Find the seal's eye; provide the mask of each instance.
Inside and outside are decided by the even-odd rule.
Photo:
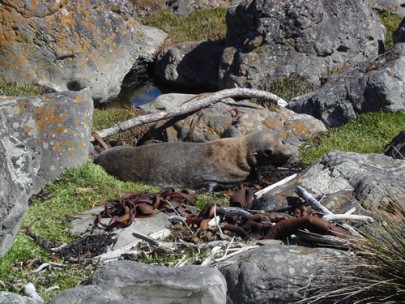
[[[264,151],[264,155],[267,157],[271,157],[273,154],[272,150],[270,149],[265,149]]]

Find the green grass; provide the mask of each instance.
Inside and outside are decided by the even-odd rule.
[[[1,81],[0,82],[0,97],[1,95],[8,96],[20,96],[18,97],[27,96],[36,96],[40,95],[44,93],[44,88],[40,87],[36,85],[28,84],[20,84]]]
[[[166,47],[180,42],[190,41],[209,40],[217,41],[225,39],[226,31],[226,21],[225,23],[226,8],[213,8],[215,9],[201,10],[195,10],[189,17],[180,17],[169,11],[162,11],[154,13],[142,19],[142,24],[158,28],[168,33],[169,37],[165,45]]]
[[[300,155],[301,161],[310,163],[327,153],[334,150],[362,153],[379,153],[383,152],[385,146],[390,142],[392,138],[405,128],[405,114],[395,113],[374,112],[374,113],[361,114],[358,118],[351,121],[343,127],[331,129],[326,133],[318,137],[311,140],[302,147]]]
[[[274,94],[282,98],[287,101],[297,96],[306,94],[315,90],[315,86],[312,85],[303,79],[300,75],[296,74],[292,74],[287,77],[282,77],[269,83],[270,84],[263,89]]]
[[[57,180],[46,187],[52,195],[48,198],[33,197],[24,217],[22,227],[11,250],[0,261],[0,289],[18,293],[26,283],[33,282],[41,296],[48,302],[61,290],[74,287],[93,272],[80,265],[71,265],[65,262],[63,270],[46,271],[36,274],[29,271],[23,264],[32,259],[38,259],[42,262],[51,262],[49,253],[38,247],[25,233],[25,229],[32,221],[37,220],[33,231],[42,237],[54,242],[69,243],[75,239],[69,231],[70,226],[67,220],[68,217],[89,209],[96,203],[106,198],[113,198],[125,195],[115,192],[116,190],[139,191],[146,191],[157,192],[159,188],[147,186],[141,184],[122,182],[109,175],[100,167],[89,161],[84,165],[78,168],[68,170]],[[57,285],[61,289],[45,293],[45,289]],[[56,261],[60,264],[64,261]]]
[[[392,48],[393,44],[393,39],[392,35],[394,31],[398,29],[400,23],[403,17],[399,15],[397,15],[387,12],[383,12],[379,14],[380,19],[383,25],[385,26],[386,30],[386,34],[385,45],[386,49],[388,49]]]

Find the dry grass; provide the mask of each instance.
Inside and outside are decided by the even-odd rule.
[[[405,295],[405,212],[403,206],[391,199],[385,209],[379,208],[374,210],[372,216],[375,221],[360,231],[361,238],[354,243],[353,248],[360,260],[352,264],[341,268],[341,272],[335,275],[340,279],[336,280],[335,284],[327,284],[329,290],[326,290],[324,286],[318,286],[315,296],[300,302],[311,303],[356,303],[360,304],[371,303],[404,303]]]

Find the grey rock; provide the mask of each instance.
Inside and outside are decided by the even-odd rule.
[[[405,43],[398,43],[388,52],[371,61],[357,65],[340,74],[331,76],[326,84],[315,92],[294,98],[289,103],[288,108],[298,113],[305,113],[313,116],[324,122],[326,126],[333,127],[340,126],[348,122],[348,120],[356,117],[358,113],[363,113],[381,110],[388,112],[405,112]]]
[[[35,300],[29,297],[19,295],[15,293],[3,291],[0,291],[0,304],[40,304],[44,303],[38,300]]]
[[[199,42],[187,42],[179,43],[169,47],[159,54],[155,67],[154,76],[156,81],[189,89],[208,90],[218,90],[218,69],[220,60],[223,50],[223,44],[211,41]]]
[[[198,266],[187,266],[179,268],[168,268],[160,266],[148,265],[131,261],[117,261],[110,263],[96,271],[93,276],[92,285],[88,286],[82,286],[62,292],[53,300],[52,304],[105,303],[134,303],[132,304],[151,303],[161,304],[170,303],[205,304],[222,304],[226,303],[226,291],[227,289],[225,279],[217,269]]]
[[[322,1],[315,0],[293,1],[236,0],[229,5],[227,17],[228,31],[220,68],[220,88],[230,88],[236,86],[266,89],[272,81],[288,76],[294,73],[298,74],[310,83],[317,85],[327,72],[348,64],[366,60],[375,57],[382,49],[385,34],[385,30],[376,15],[371,9],[366,0]]]
[[[12,245],[31,195],[38,193],[41,188],[58,177],[65,169],[77,166],[87,161],[90,136],[92,126],[93,100],[83,92],[64,92],[44,95],[39,97],[0,97],[0,104],[0,240],[0,256],[4,255]]]
[[[380,154],[362,154],[336,151],[334,151],[326,154],[303,172],[294,180],[279,188],[267,193],[259,200],[254,203],[254,208],[269,210],[287,205],[296,196],[295,192],[297,185],[303,187],[318,199],[322,198],[323,205],[337,213],[343,213],[353,207],[361,207],[371,211],[376,207],[382,206],[390,200],[388,199],[393,199],[402,204],[405,202],[405,161],[396,159]]]
[[[152,217],[138,218],[128,227],[124,229],[116,229],[112,232],[116,235],[115,240],[116,240],[110,251],[119,249],[125,246],[140,240],[132,235],[133,231],[139,233],[146,235],[171,227],[168,214],[163,213],[158,213]],[[83,212],[78,215],[70,223],[72,227],[71,232],[77,235],[83,235],[89,233],[92,229],[94,225],[95,215],[104,210],[104,206],[99,206]],[[100,229],[92,233],[110,233]],[[103,222],[104,224],[108,224],[110,218],[105,218]]]
[[[396,135],[386,147],[384,153],[385,155],[390,156],[396,159],[400,159],[405,160],[405,130],[403,130],[397,135]]]
[[[89,87],[91,97],[97,102],[104,102],[118,95],[122,81],[127,73],[133,68],[137,70],[152,62],[160,47],[167,35],[160,30],[143,26],[132,17],[133,13],[133,4],[126,0],[91,1],[67,0],[55,1],[47,0],[35,5],[29,1],[2,1],[0,8],[0,64],[0,79],[13,82],[26,83],[36,83],[53,89],[59,92],[67,90],[77,91]]]
[[[234,137],[248,134],[253,132],[267,129],[272,130],[274,135],[284,140],[291,148],[295,157],[298,157],[298,148],[313,135],[326,130],[326,128],[323,123],[309,115],[305,115],[297,114],[290,110],[279,107],[268,109],[256,104],[250,102],[246,100],[237,102],[229,98],[225,100],[205,109],[203,109],[197,114],[192,114],[181,120],[177,118],[162,122],[155,125],[145,136],[144,141],[152,138],[167,141],[181,141],[204,142],[226,137]],[[143,108],[148,111],[165,110],[169,110],[180,106],[187,101],[196,96],[194,95],[184,95],[166,94],[160,96],[158,99]]]
[[[397,30],[393,32],[393,40],[394,44],[399,43],[404,43],[405,41],[405,17],[404,17],[401,22]]]
[[[378,11],[384,11],[405,16],[405,1],[403,0],[369,0],[369,3],[372,8]]]
[[[339,266],[351,263],[353,263],[352,257],[346,252],[332,249],[322,248],[309,248],[297,246],[271,245],[273,246],[265,246],[243,253],[235,258],[228,260],[222,265],[218,265],[228,284],[228,303],[231,304],[235,303],[240,304],[294,303],[311,295],[309,288],[317,285],[328,286],[339,280]],[[332,278],[336,278],[334,282]]]

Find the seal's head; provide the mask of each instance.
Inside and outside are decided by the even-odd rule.
[[[251,134],[247,136],[247,144],[249,148],[250,158],[253,166],[263,166],[268,165],[279,166],[285,164],[289,160],[292,155],[292,151],[278,138],[273,135],[268,131],[262,131]]]

